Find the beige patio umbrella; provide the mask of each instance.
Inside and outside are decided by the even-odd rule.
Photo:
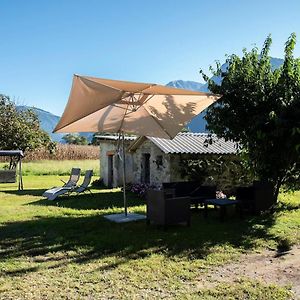
[[[72,88],[69,99],[62,116],[54,131],[60,133],[83,132],[110,132],[119,133],[122,138],[124,146],[124,133],[129,133],[141,136],[150,136],[170,139],[174,138],[189,121],[217,100],[221,96],[212,94],[173,88],[150,83],[141,83],[97,78],[84,76],[74,75]],[[127,215],[127,209],[125,191],[125,159],[123,158],[123,169],[124,199],[125,215]]]

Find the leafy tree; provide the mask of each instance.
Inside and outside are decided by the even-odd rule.
[[[85,136],[81,136],[78,134],[67,134],[62,137],[62,139],[68,144],[83,145],[87,145],[88,143],[87,138]]]
[[[36,114],[32,110],[28,110],[18,111],[16,106],[14,102],[7,96],[0,94],[0,149],[7,150],[15,149],[19,149],[25,151],[30,151],[40,147],[47,146],[53,148],[49,135],[40,128],[39,120]]]
[[[100,141],[98,140],[96,136],[98,135],[98,133],[94,133],[90,144],[92,145],[96,145],[94,146],[99,145],[100,145]]]
[[[225,193],[228,197],[235,194],[235,186],[246,184],[252,180],[251,175],[245,171],[244,163],[239,156],[225,155],[206,155],[199,158],[199,155],[195,154],[189,154],[187,155],[182,155],[179,164],[181,175],[191,181],[197,181],[203,184],[212,184],[216,185],[218,189]]]
[[[296,35],[293,33],[286,42],[284,62],[280,68],[272,70],[269,53],[272,41],[269,35],[266,40],[260,53],[256,47],[249,52],[244,49],[242,57],[233,54],[227,58],[227,70],[222,70],[218,62],[216,68],[211,70],[215,76],[221,76],[221,85],[217,84],[201,71],[200,72],[208,83],[210,91],[223,95],[217,104],[208,109],[206,117],[209,130],[226,139],[234,140],[240,144],[242,152],[257,179],[271,181],[274,185],[274,200],[277,200],[280,187],[284,184],[287,189],[299,188],[300,178],[300,58],[294,58],[293,53],[296,42]]]

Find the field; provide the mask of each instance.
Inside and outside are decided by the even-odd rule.
[[[23,175],[34,175],[38,176],[43,175],[54,175],[59,176],[66,175],[70,174],[71,167],[80,167],[82,174],[89,169],[93,170],[94,175],[99,175],[100,169],[100,165],[99,160],[67,160],[63,161],[43,160],[38,161],[34,161],[24,162],[22,165],[22,171]],[[0,169],[2,169],[6,163],[1,162],[0,165]]]
[[[147,227],[144,222],[125,224],[115,224],[104,220],[103,215],[122,211],[122,192],[118,189],[92,190],[94,195],[69,196],[53,202],[44,200],[41,195],[45,189],[60,184],[58,175],[34,176],[39,173],[30,165],[24,179],[25,190],[21,192],[16,191],[16,185],[0,184],[0,299],[294,299],[293,292],[288,284],[276,284],[249,277],[238,277],[229,282],[213,275],[220,268],[226,269],[227,264],[238,263],[246,255],[259,255],[268,251],[275,255],[278,244],[284,243],[300,245],[300,193],[281,195],[281,201],[275,214],[241,219],[232,214],[224,223],[219,222],[216,211],[211,212],[208,219],[203,218],[202,212],[193,212],[191,227],[174,226],[165,231],[153,226]],[[145,201],[130,193],[129,198],[130,212],[145,213]],[[42,162],[38,169],[50,170],[51,164]],[[64,174],[73,164],[67,166],[64,162],[59,173]]]
[[[25,162],[30,161],[35,161],[33,162],[44,160],[56,160],[60,161],[71,160],[95,160],[99,159],[99,146],[87,145],[83,145],[63,144],[57,143],[55,147],[55,151],[51,152],[44,148],[37,149],[30,152],[26,151],[24,159]],[[0,157],[0,162],[6,162],[9,160],[5,157]]]

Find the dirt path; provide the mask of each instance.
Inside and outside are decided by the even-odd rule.
[[[210,273],[207,280],[201,279],[200,283],[203,287],[210,288],[222,282],[232,282],[242,277],[252,279],[260,280],[269,284],[273,283],[279,285],[292,285],[292,289],[296,296],[296,299],[300,299],[300,246],[292,248],[292,250],[282,255],[277,255],[277,252],[273,251],[264,251],[263,253],[247,254],[243,255],[238,262],[227,264],[221,267],[216,268],[209,272]]]

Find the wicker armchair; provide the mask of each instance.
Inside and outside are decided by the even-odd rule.
[[[190,197],[173,197],[173,191],[170,189],[164,191],[149,189],[146,196],[147,204],[147,224],[153,223],[159,225],[166,227],[168,225],[180,223],[186,223],[189,227],[191,218],[190,207]]]
[[[274,189],[273,185],[267,182],[263,182],[255,181],[251,186],[243,187],[238,187],[236,190],[236,198],[239,202],[241,211],[246,211],[252,214],[254,214],[265,211],[271,208],[275,203],[273,195]]]

